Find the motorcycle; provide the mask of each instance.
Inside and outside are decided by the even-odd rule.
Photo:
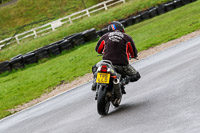
[[[120,105],[122,98],[124,86],[125,85],[129,83],[129,77],[124,77],[122,78],[121,74],[117,73],[111,61],[107,60],[103,60],[98,63],[97,64],[97,70],[95,74],[96,76],[96,95],[95,100],[97,100],[97,110],[99,114],[103,116],[108,114],[111,102],[114,107],[118,107]]]

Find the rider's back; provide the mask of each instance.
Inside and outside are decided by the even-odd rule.
[[[122,32],[116,31],[112,32],[110,32],[101,37],[101,38],[98,42],[96,47],[96,51],[101,54],[102,52],[103,54],[103,59],[106,60],[110,60],[113,64],[114,65],[118,65],[125,66],[129,64],[129,55],[130,53],[132,57],[137,57],[137,49],[136,49],[133,41],[131,37],[126,34]]]

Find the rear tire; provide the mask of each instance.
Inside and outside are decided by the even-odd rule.
[[[97,105],[97,110],[99,114],[103,116],[108,114],[110,105],[110,101],[108,96],[107,95],[108,91],[107,93],[107,88],[105,86],[101,86],[101,84],[98,90]]]

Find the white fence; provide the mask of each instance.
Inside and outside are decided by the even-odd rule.
[[[74,19],[75,20],[83,17],[86,16],[90,17],[91,14],[101,10],[108,10],[108,7],[110,7],[114,5],[123,2],[121,3],[125,3],[125,0],[109,0],[105,1],[93,6],[78,12],[76,12],[72,14],[54,21],[46,24],[39,27],[34,28],[28,31],[18,34],[13,37],[7,38],[3,40],[0,41],[0,49],[4,47],[6,45],[8,45],[15,42],[20,43],[20,40],[22,40],[26,38],[33,37],[31,38],[36,38],[42,36],[51,32],[51,31],[55,31],[55,29],[61,26],[66,23],[71,24],[73,24]]]

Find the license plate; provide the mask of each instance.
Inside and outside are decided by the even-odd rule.
[[[102,83],[109,84],[110,78],[110,73],[97,73],[97,77],[96,82],[98,83]]]

